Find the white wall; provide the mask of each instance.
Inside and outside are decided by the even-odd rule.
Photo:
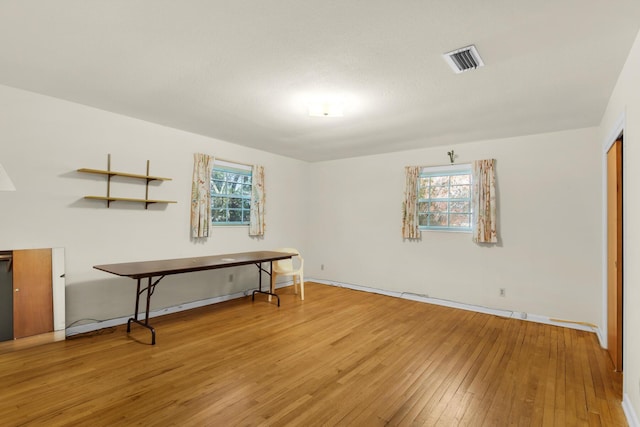
[[[0,160],[18,189],[14,192],[0,192],[0,249],[64,247],[66,255],[66,325],[82,319],[102,320],[130,315],[133,311],[135,282],[92,269],[93,265],[139,260],[160,259],[267,249],[288,246],[305,248],[306,221],[301,212],[303,191],[306,186],[306,163],[60,100],[6,87],[0,85]],[[189,213],[193,155],[198,151],[237,161],[265,165],[267,231],[264,239],[249,238],[247,227],[215,228],[212,237],[202,242],[193,242],[189,236]],[[166,277],[158,287],[153,299],[153,309],[237,292],[255,287],[258,275],[254,265],[240,268]],[[84,200],[84,195],[106,195],[106,177],[77,173],[79,167],[106,169],[108,152],[112,154],[112,169],[134,173],[145,173],[146,159],[150,160],[151,174],[174,178],[160,184],[154,182],[149,190],[152,198],[176,200],[177,204],[151,205],[147,211],[142,204],[113,203],[108,210],[104,202]],[[112,195],[143,198],[144,182],[116,180],[112,187]],[[234,273],[234,283],[227,282],[229,273]]]
[[[640,198],[637,187],[640,180],[640,170],[638,166],[640,159],[640,34],[636,40],[610,99],[600,127],[600,141],[603,147],[608,143],[621,117],[624,117],[623,170],[623,279],[624,286],[623,327],[623,362],[625,405],[633,410],[636,416],[640,415],[640,337],[637,332],[640,328],[640,277],[640,225],[636,219],[640,217]]]
[[[305,266],[306,276],[387,290],[424,294],[430,297],[569,320],[599,324],[601,320],[601,220],[601,156],[597,128],[578,130],[497,140],[320,163],[310,165],[311,188],[309,204],[311,230],[309,250]],[[466,233],[424,232],[420,242],[403,241],[401,237],[401,208],[404,180],[404,165],[446,165],[450,148],[458,155],[457,163],[469,162],[474,159],[495,158],[497,167],[500,245],[480,246],[471,242],[471,235]],[[499,297],[499,288],[506,288],[506,297]]]

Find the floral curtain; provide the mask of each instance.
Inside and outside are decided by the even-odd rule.
[[[265,205],[264,180],[264,166],[252,165],[252,189],[250,213],[249,236],[263,236],[265,229],[264,211]]]
[[[496,220],[496,201],[495,178],[495,159],[490,159],[486,160],[473,161],[473,192],[472,199],[474,216],[473,235],[473,241],[477,243],[497,243]]]
[[[417,201],[418,197],[417,193],[418,181],[420,170],[420,166],[407,166],[405,169],[405,188],[403,205],[402,210],[402,233],[403,239],[421,239],[421,234],[418,226],[417,209]]]
[[[211,223],[211,174],[214,161],[214,157],[205,154],[197,153],[194,156],[194,164],[192,184],[191,205],[191,234],[192,238],[197,238],[208,237],[210,233]]]

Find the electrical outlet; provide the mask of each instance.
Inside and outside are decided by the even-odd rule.
[[[324,264],[321,264],[320,269],[323,270],[324,270]]]
[[[506,297],[506,289],[504,288],[500,288],[499,291],[499,296],[502,297]]]

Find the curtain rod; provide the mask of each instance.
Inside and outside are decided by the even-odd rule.
[[[223,159],[225,158],[218,157],[214,155],[214,164],[216,160],[217,160],[229,163],[233,163],[246,166],[253,167],[253,165],[251,164],[241,162],[233,160]]]
[[[446,167],[465,166],[472,166],[472,162],[464,162],[462,163],[458,163],[450,164],[452,163],[447,164],[427,165],[416,165],[417,167],[424,168]]]

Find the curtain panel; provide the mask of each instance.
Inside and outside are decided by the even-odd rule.
[[[201,238],[210,236],[211,222],[211,175],[214,162],[214,157],[205,154],[197,153],[194,156],[194,165],[192,182],[191,207],[191,234],[192,238]]]
[[[473,233],[473,241],[477,243],[497,243],[496,203],[495,176],[495,159],[489,159],[487,160],[479,160],[473,162],[473,192],[472,199],[474,216]]]
[[[250,211],[249,236],[263,236],[265,231],[265,221],[264,217],[265,203],[264,178],[264,166],[254,165],[252,167],[252,189]]]
[[[417,202],[418,196],[417,191],[420,168],[419,166],[407,166],[405,169],[405,184],[404,199],[402,207],[402,235],[403,239],[420,239],[421,235],[418,224],[417,209]]]

